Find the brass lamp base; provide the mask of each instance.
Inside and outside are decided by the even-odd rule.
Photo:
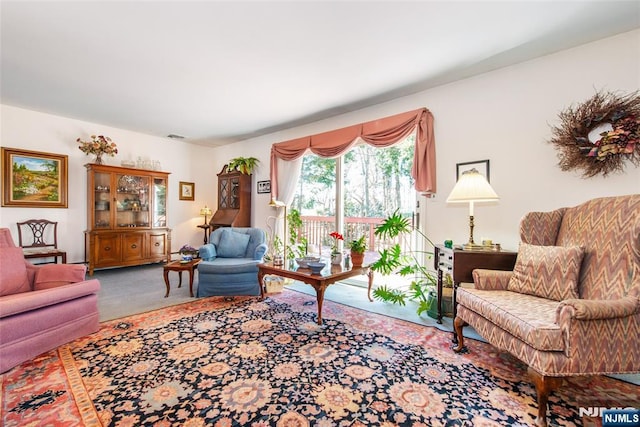
[[[463,245],[463,247],[464,250],[479,250],[486,249],[487,247],[482,245],[476,244],[472,242],[469,242]]]
[[[473,215],[470,215],[469,227],[470,229],[469,240],[466,244],[462,245],[463,250],[468,250],[485,251],[493,249],[493,245],[487,246],[488,245],[476,244],[474,241],[473,235],[474,227],[474,219]]]

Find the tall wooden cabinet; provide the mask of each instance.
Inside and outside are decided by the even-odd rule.
[[[228,171],[228,165],[225,165],[218,175],[218,208],[212,217],[209,223],[212,230],[221,227],[251,227],[251,193],[252,175],[244,174],[238,171]]]
[[[89,275],[93,275],[94,268],[130,266],[169,260],[171,251],[171,231],[167,226],[167,216],[168,173],[155,171],[95,164],[87,164],[87,229],[85,233],[85,257],[88,263]]]

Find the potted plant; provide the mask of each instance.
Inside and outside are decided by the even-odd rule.
[[[365,238],[367,237],[363,234],[360,238],[353,240],[349,243],[351,257],[353,266],[358,267],[362,265],[364,258],[364,254],[367,248],[367,244]]]
[[[188,244],[184,244],[180,249],[179,252],[182,258],[182,261],[190,261],[196,257],[198,252],[195,248]]]
[[[431,292],[437,285],[437,275],[424,265],[424,255],[433,255],[433,251],[419,250],[411,250],[403,253],[400,244],[396,243],[391,247],[379,252],[381,257],[371,265],[372,270],[385,275],[396,273],[402,276],[410,276],[414,278],[407,289],[391,289],[384,285],[375,289],[373,293],[376,299],[400,305],[406,305],[406,299],[417,301],[418,305],[417,311],[418,315],[428,311],[433,303],[433,297],[429,297]],[[413,233],[422,238],[425,247],[433,247],[431,240],[419,230],[412,226],[409,219],[403,216],[397,210],[375,228],[375,235],[384,239],[397,237],[408,238]]]
[[[336,231],[332,231],[329,235],[333,240],[331,248],[331,262],[333,265],[337,265],[341,264],[342,260],[342,254],[339,250],[339,242],[344,240],[344,236]]]
[[[258,158],[252,157],[238,157],[230,160],[227,167],[230,172],[236,170],[244,174],[250,175],[259,162]]]

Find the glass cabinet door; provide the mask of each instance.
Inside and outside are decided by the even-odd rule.
[[[111,208],[111,173],[95,173],[94,178],[94,228],[104,228],[106,229],[111,228],[111,214],[110,216]]]
[[[149,195],[150,178],[142,176],[117,174],[116,178],[117,182],[116,195],[116,227],[150,227]]]
[[[153,227],[166,227],[167,220],[166,219],[166,188],[167,190],[166,180],[162,178],[153,178]]]
[[[229,207],[228,199],[229,199],[229,179],[220,179],[219,184],[219,209],[225,209]]]
[[[240,205],[239,198],[239,188],[240,184],[239,179],[240,178],[234,177],[230,179],[231,183],[230,200],[230,207],[234,209],[239,209]]]

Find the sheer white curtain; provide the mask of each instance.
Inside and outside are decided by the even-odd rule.
[[[279,200],[283,202],[288,206],[290,206],[295,196],[298,182],[300,178],[303,159],[304,155],[291,161],[286,161],[281,159],[277,159],[278,165],[278,178],[279,186],[278,190]]]
[[[278,195],[278,201],[282,202],[289,208],[295,196],[298,181],[300,179],[303,157],[300,158],[289,161],[285,161],[281,159],[277,159],[278,165],[278,182],[280,183]],[[285,222],[284,217],[286,210],[276,207],[276,212],[274,228],[274,234],[280,236],[283,241],[285,240]],[[271,248],[274,244],[271,242]]]

